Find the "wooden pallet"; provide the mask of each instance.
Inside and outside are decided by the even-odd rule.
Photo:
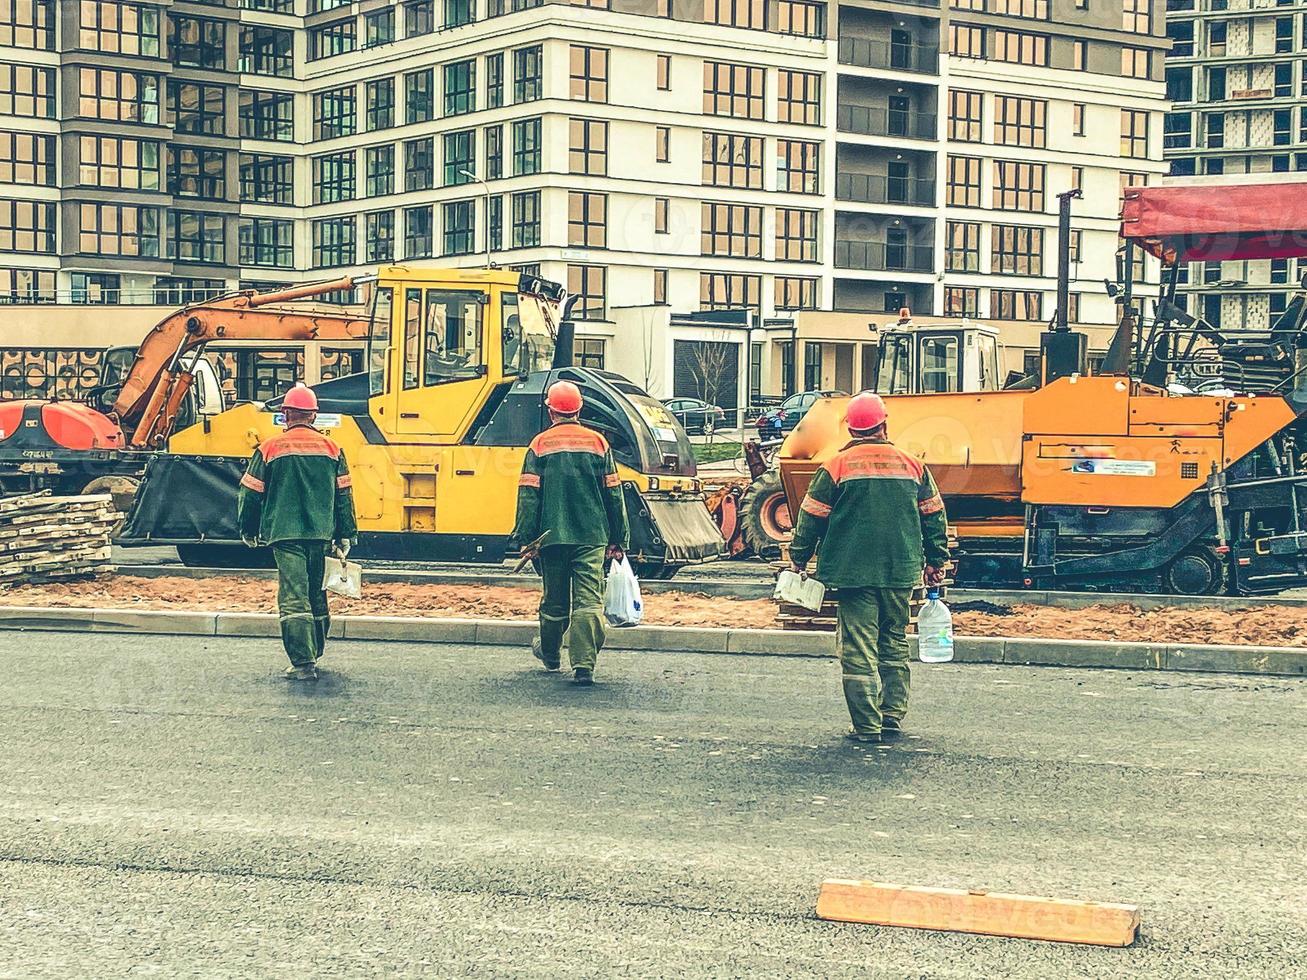
[[[112,531],[122,515],[115,510],[111,495],[54,496],[49,490],[0,500],[0,585],[50,581],[99,574],[110,568]]]

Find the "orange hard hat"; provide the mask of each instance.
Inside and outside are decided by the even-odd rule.
[[[848,405],[846,416],[847,425],[851,429],[861,431],[873,430],[887,420],[887,410],[881,397],[875,393],[865,392],[854,397]]]
[[[546,405],[555,412],[564,415],[573,415],[579,413],[582,407],[583,401],[580,390],[575,384],[565,381],[560,381],[555,383],[549,388],[546,399]]]
[[[318,401],[314,391],[302,383],[297,383],[288,391],[283,400],[283,407],[287,409],[316,412],[318,408]]]

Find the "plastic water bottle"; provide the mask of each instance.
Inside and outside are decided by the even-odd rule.
[[[931,587],[927,592],[927,601],[918,615],[918,645],[919,659],[926,663],[942,663],[952,661],[954,654],[954,640],[951,614],[948,608],[940,598],[940,589]]]

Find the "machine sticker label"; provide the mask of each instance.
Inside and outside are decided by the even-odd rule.
[[[1156,464],[1152,461],[1125,460],[1096,458],[1079,460],[1072,467],[1071,472],[1078,473],[1104,475],[1135,476],[1151,477],[1156,475]]]
[[[326,430],[339,427],[341,423],[342,415],[335,413],[319,413],[313,426],[319,430]],[[285,417],[283,412],[276,412],[274,415],[274,424],[278,426],[284,426],[285,422]]]

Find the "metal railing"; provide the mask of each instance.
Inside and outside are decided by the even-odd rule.
[[[872,271],[933,272],[934,246],[877,242],[836,240],[835,245],[834,263],[837,268]]]
[[[838,42],[838,61],[843,64],[863,67],[935,74],[938,69],[939,53],[937,48],[913,43],[901,44],[888,40],[845,37]]]
[[[894,110],[884,107],[849,105],[839,105],[837,109],[837,130],[865,135],[923,139],[935,139],[937,130],[935,115],[907,110]]]
[[[839,200],[877,204],[892,204],[918,206],[933,206],[935,202],[935,183],[934,179],[870,174],[836,173],[835,196]]]

